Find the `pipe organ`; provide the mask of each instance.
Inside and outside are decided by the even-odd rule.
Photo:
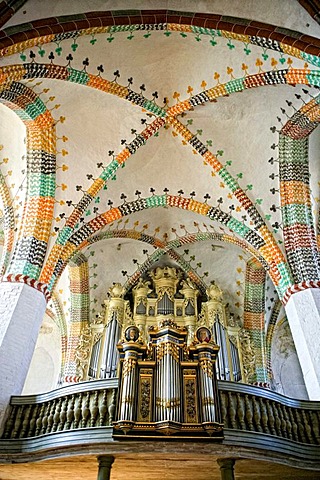
[[[140,338],[138,328],[136,336],[132,331],[134,327],[127,327],[124,337],[118,346],[120,357],[120,386],[118,404],[117,420],[114,425],[117,432],[135,436],[157,436],[163,434],[173,436],[187,436],[192,437],[209,436],[214,439],[222,439],[222,426],[218,399],[215,363],[219,348],[211,339],[211,331],[206,327],[198,328],[192,345],[187,346],[188,329],[184,326],[178,326],[173,320],[162,320],[159,325],[150,327],[148,344]]]
[[[140,278],[130,292],[126,293],[122,285],[116,283],[109,290],[103,315],[90,325],[91,356],[86,355],[79,369],[83,373],[81,379],[85,380],[90,379],[112,378],[117,376],[120,355],[117,345],[128,326],[136,327],[139,334],[139,341],[146,345],[153,342],[152,330],[167,320],[174,322],[178,329],[182,329],[186,332],[183,342],[186,348],[190,348],[195,340],[195,333],[200,326],[208,329],[213,340],[220,347],[215,360],[215,370],[218,379],[236,381],[246,380],[241,361],[240,326],[234,324],[232,316],[227,314],[226,308],[222,300],[222,290],[214,283],[209,286],[204,297],[190,279],[185,277],[182,271],[170,266],[151,269],[144,278]],[[182,383],[184,376],[174,369],[172,364],[173,373]],[[154,373],[156,379],[161,376],[160,370],[156,369]],[[161,351],[161,341],[157,347],[157,353]],[[176,348],[176,343],[170,340],[172,348]],[[165,354],[163,362],[168,359]],[[81,353],[76,356],[81,359]]]

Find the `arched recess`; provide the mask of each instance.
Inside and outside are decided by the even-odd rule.
[[[94,239],[93,235],[106,225],[125,216],[148,208],[152,208],[168,206],[180,208],[208,216],[211,219],[217,220],[217,216],[221,223],[231,228],[237,225],[237,220],[232,219],[232,225],[228,224],[232,216],[223,212],[218,208],[179,196],[164,195],[158,196],[154,195],[145,199],[141,198],[133,202],[125,203],[117,208],[113,208],[92,220],[87,224],[83,225],[70,239],[66,246],[66,249],[60,263],[61,272],[75,252],[91,245]],[[257,314],[256,319],[251,316],[247,320],[245,327],[250,333],[254,349],[256,353],[256,368],[254,377],[251,383],[257,383],[265,386],[268,382],[266,376],[266,363],[264,329],[264,298],[257,297],[262,306]],[[135,284],[143,272],[147,270],[164,252],[160,251],[151,256],[139,270],[133,274],[129,281],[131,285]],[[259,274],[263,276],[263,283],[265,278],[265,268],[269,267],[264,258],[264,268],[261,265],[257,260],[252,260],[252,267],[250,270],[249,280],[252,284],[256,283],[257,269]],[[246,234],[248,229],[240,222],[243,230],[239,230],[246,241]],[[255,238],[256,242],[261,240],[259,236],[254,232],[250,231],[250,239]],[[179,246],[181,240],[177,239],[172,241],[170,247]],[[255,295],[251,301],[252,293],[250,288],[247,298],[249,302],[256,300]],[[259,323],[258,328],[253,320],[257,320],[257,318]],[[125,286],[129,288],[128,281]],[[186,243],[182,239],[181,244]],[[191,274],[190,279],[194,280]],[[259,255],[258,250],[255,254]],[[109,231],[104,233],[108,235]]]
[[[255,257],[267,267],[266,263],[253,248],[244,241],[238,239],[230,235],[210,232],[199,232],[180,237],[168,242],[164,242],[160,239],[142,232],[135,230],[124,229],[120,230],[117,229],[99,233],[88,238],[86,246],[81,248],[83,249],[99,241],[112,238],[129,238],[149,244],[157,248],[157,249],[127,280],[124,285],[126,290],[130,289],[141,275],[150,268],[151,265],[166,253],[173,258],[201,290],[205,293],[207,286],[195,271],[189,263],[185,261],[175,249],[182,246],[208,240],[216,240],[233,244],[238,246]],[[79,254],[77,249],[73,256]]]
[[[320,281],[320,259],[315,226],[312,211],[312,205],[310,187],[309,156],[309,136],[320,123],[320,94],[318,96],[306,104],[291,117],[282,128],[279,135],[279,170],[281,209],[284,241],[288,262],[291,268],[295,284],[310,281]]]
[[[12,257],[6,273],[10,274],[21,273],[38,280],[47,248],[47,244],[51,231],[51,225],[53,217],[55,190],[55,175],[56,171],[55,154],[55,124],[51,114],[37,94],[24,85],[15,81],[0,84],[0,101],[11,108],[21,119],[26,126],[27,136],[27,199],[23,210],[23,214]],[[8,215],[5,221],[8,225],[5,255],[3,259],[3,269],[7,264],[13,244],[14,228],[14,222],[12,205],[10,201],[4,213]]]
[[[218,240],[227,243],[234,244],[252,253],[253,249],[244,242],[229,235],[212,232],[199,232],[175,239],[166,244],[159,239],[142,232],[134,230],[110,230],[106,232],[101,232],[87,239],[87,247],[104,239],[123,238],[130,238],[156,246],[157,250],[148,258],[126,282],[124,286],[128,291],[138,280],[141,275],[145,272],[163,255],[172,252],[174,258],[180,265],[182,269],[197,285],[200,279],[187,262],[179,261],[179,257],[181,258],[174,249],[184,245],[188,245],[202,241],[213,240]],[[70,309],[75,311],[75,318],[71,318],[70,329],[70,340],[68,344],[68,358],[65,369],[64,382],[73,382],[78,380],[75,352],[81,335],[88,323],[89,317],[88,300],[88,266],[86,257],[78,251],[72,256],[71,260],[72,264],[69,268],[71,299],[71,305],[75,305]],[[256,334],[255,325],[252,326],[252,318],[249,318],[247,328],[252,338],[252,345],[255,350],[257,365],[256,372],[250,382],[266,386],[266,382],[261,373],[262,368],[259,362],[262,357],[261,352],[263,349]],[[248,292],[250,305],[256,301],[258,297],[256,291],[253,292],[251,287]],[[261,265],[256,261],[256,265]],[[81,316],[81,322],[78,321]],[[252,259],[250,262],[254,264]]]
[[[126,229],[127,230],[111,230],[94,235],[88,239],[88,244],[92,245],[97,242],[112,238],[128,238],[152,245],[157,249],[154,253],[150,255],[146,261],[138,268],[139,276],[144,272],[148,270],[153,263],[162,256],[167,253],[169,257],[176,261],[181,268],[194,282],[204,295],[207,287],[205,283],[192,267],[179,253],[175,251],[176,243],[175,241],[169,242],[165,242],[158,238],[139,231]],[[124,287],[129,283],[126,280]],[[136,273],[132,275],[137,275]]]
[[[154,252],[127,280],[124,285],[125,289],[128,290],[132,287],[143,274],[144,272],[148,270],[153,263],[160,258],[160,252],[162,255],[171,250],[182,246],[208,240],[215,240],[236,245],[247,252],[252,253],[263,262],[266,268],[266,264],[252,247],[245,242],[227,234],[204,232],[193,234],[178,238],[169,242],[164,249],[159,252]],[[197,284],[196,279],[189,275],[190,268],[188,263],[186,271],[187,275]]]
[[[88,238],[86,247],[106,239],[120,238],[118,239],[128,238],[136,240],[158,248],[125,282],[124,287],[127,291],[133,287],[143,273],[147,271],[160,257],[166,253],[176,261],[189,278],[199,287],[203,294],[205,294],[207,286],[194,270],[191,265],[182,258],[175,250],[175,249],[184,245],[188,245],[203,241],[214,240],[236,245],[249,253],[257,256],[260,261],[263,261],[256,251],[245,242],[238,239],[230,235],[213,232],[199,232],[175,239],[167,243],[158,238],[136,230],[117,229],[99,233]],[[88,289],[89,280],[88,275],[88,267],[85,256],[78,249],[71,258],[69,262],[70,292],[71,290],[71,305],[74,305],[75,315],[72,314],[70,324],[70,343],[68,343],[68,361],[65,366],[64,370],[63,381],[68,382],[77,381],[76,366],[74,359],[74,351],[79,342],[80,336],[87,324],[86,319],[89,320],[88,299],[89,292]],[[77,322],[79,317],[81,317],[81,323]]]

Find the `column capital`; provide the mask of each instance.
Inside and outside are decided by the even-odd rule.
[[[235,463],[235,459],[229,458],[221,458],[216,460],[221,470],[222,469],[233,469]]]
[[[110,480],[110,476],[112,465],[114,461],[114,456],[110,455],[102,455],[97,457],[98,462],[99,466],[98,472],[98,476],[97,480]]]
[[[115,459],[114,456],[110,455],[101,455],[97,457],[97,458],[99,465],[99,466],[106,467],[111,467]]]
[[[221,458],[216,460],[220,468],[221,476],[221,480],[234,480],[234,471],[235,459],[229,458]]]
[[[26,275],[20,274],[8,274],[0,277],[0,282],[17,283],[21,283],[29,286],[41,292],[44,296],[47,303],[51,298],[51,294],[49,291],[48,286],[47,284],[34,279]]]

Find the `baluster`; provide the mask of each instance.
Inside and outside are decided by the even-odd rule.
[[[268,425],[268,418],[266,406],[263,398],[261,397],[259,397],[260,408],[262,427],[262,431],[265,433],[269,434],[270,432]]]
[[[294,412],[297,424],[298,429],[299,441],[300,439],[303,443],[307,443],[303,425],[301,419],[301,411],[298,409],[294,409]]]
[[[60,415],[59,420],[59,422],[57,430],[59,431],[63,430],[66,422],[67,416],[68,397],[63,397],[63,398]]]
[[[287,438],[287,432],[286,423],[284,419],[283,413],[282,406],[280,403],[276,403],[276,407],[278,411],[279,415],[280,424],[281,436],[285,438]]]
[[[317,412],[313,411],[309,411],[310,421],[310,423],[312,426],[313,431],[315,439],[316,439],[316,444],[320,444],[320,439],[319,422],[317,414]]]
[[[309,422],[308,422],[305,410],[302,410],[302,416],[303,422],[305,429],[306,434],[309,441],[309,443],[313,444],[315,443],[312,435],[312,431]]]
[[[49,433],[52,431],[53,421],[55,409],[56,404],[56,400],[54,400],[50,402],[50,411],[48,417],[47,428],[45,433]]]
[[[31,409],[31,405],[27,405],[24,411],[23,419],[22,424],[21,430],[19,434],[19,438],[21,438],[25,437],[28,429],[30,417]]]
[[[57,429],[59,422],[60,418],[60,414],[62,401],[62,397],[60,397],[56,405],[55,410],[53,417],[53,421],[52,432],[55,432]]]
[[[81,426],[82,428],[86,427],[90,414],[89,403],[90,405],[90,393],[92,392],[87,392],[85,400],[83,403],[82,411],[82,415]]]
[[[65,430],[69,430],[71,427],[72,423],[74,419],[74,410],[75,400],[75,396],[74,393],[71,397],[67,397],[68,404],[67,409],[67,421],[65,426]]]
[[[38,413],[40,409],[40,405],[38,404],[34,404],[32,409],[32,413],[30,421],[29,428],[27,435],[27,437],[30,437],[34,436],[34,431],[36,427],[36,421],[38,417]]]
[[[36,421],[36,429],[35,436],[37,436],[40,434],[42,426],[42,422],[45,409],[45,403],[42,403],[41,406],[40,411],[38,417]]]
[[[283,415],[285,423],[286,423],[287,437],[291,440],[293,439],[292,432],[292,427],[289,416],[288,411],[288,407],[284,405],[282,405]]]
[[[79,393],[75,401],[74,416],[74,423],[73,428],[78,428],[79,423],[81,416],[81,409],[83,393]]]
[[[98,416],[99,411],[98,404],[98,398],[99,392],[95,390],[93,400],[93,404],[91,412],[90,426],[93,427],[94,427]]]
[[[293,410],[295,410],[291,407],[290,406],[288,410],[289,414],[289,417],[291,422],[292,430],[293,440],[298,441],[299,441],[298,430],[297,424],[294,417]]]
[[[16,417],[12,434],[11,438],[17,438],[20,430],[23,416],[23,414],[25,407],[26,406],[22,405],[18,407]]]
[[[15,419],[16,417],[17,410],[16,406],[10,406],[10,414],[8,419],[5,425],[5,429],[3,434],[3,438],[6,439],[11,438],[12,433]]]
[[[272,402],[269,400],[268,399],[266,404],[268,415],[268,420],[270,428],[271,433],[272,435],[276,435],[275,425],[275,421],[272,406]]]
[[[50,402],[46,402],[46,406],[42,420],[42,423],[41,434],[45,434],[46,432],[48,422],[48,418],[50,410],[51,405]]]
[[[111,426],[114,419],[116,407],[116,399],[117,393],[116,389],[113,389],[112,393],[111,402],[108,408],[109,419],[108,420],[108,424]]]
[[[103,393],[99,407],[99,426],[104,426],[104,421],[106,416],[107,410],[107,390],[104,390]]]
[[[237,402],[237,416],[239,420],[240,425],[242,430],[246,430],[245,417],[244,400],[240,393],[238,393],[236,394]]]
[[[261,420],[260,405],[257,398],[254,396],[253,398],[252,396],[253,406],[253,416],[256,427],[256,431],[261,432],[263,432],[263,429],[261,425]]]
[[[275,424],[276,435],[280,437],[282,436],[281,429],[281,422],[279,417],[279,413],[276,404],[276,402],[272,401],[271,403],[272,409],[274,414]]]
[[[225,392],[224,391],[220,391],[221,407],[222,422],[227,429],[229,425],[228,423],[227,408],[227,396]]]
[[[249,430],[253,431],[254,430],[253,421],[253,415],[251,402],[248,395],[246,393],[245,398],[245,416]]]
[[[271,405],[271,401],[267,399],[266,400],[266,405],[268,416],[268,422],[270,429],[271,436],[272,435],[277,435],[276,431],[274,427],[275,422],[274,421],[273,411]]]
[[[229,391],[228,394],[229,412],[228,411],[232,429],[236,429],[237,428],[236,415],[236,411],[234,405],[233,399],[232,392]]]

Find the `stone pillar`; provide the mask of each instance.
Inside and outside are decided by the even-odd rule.
[[[112,465],[114,461],[114,457],[110,455],[106,456],[99,456],[98,459],[99,467],[97,480],[109,480],[111,476],[111,471]]]
[[[23,283],[14,283],[4,282],[0,284],[0,403],[0,437],[3,429],[5,418],[11,395],[17,395],[21,394],[31,361],[39,331],[46,308],[46,301],[44,295],[39,291]]]
[[[291,331],[303,374],[306,387],[310,400],[320,400],[320,306],[320,289],[306,289],[291,296],[285,308]]]
[[[218,459],[217,462],[220,468],[221,476],[221,480],[233,480],[235,479],[234,474],[234,469],[235,459],[226,458],[224,459]]]

